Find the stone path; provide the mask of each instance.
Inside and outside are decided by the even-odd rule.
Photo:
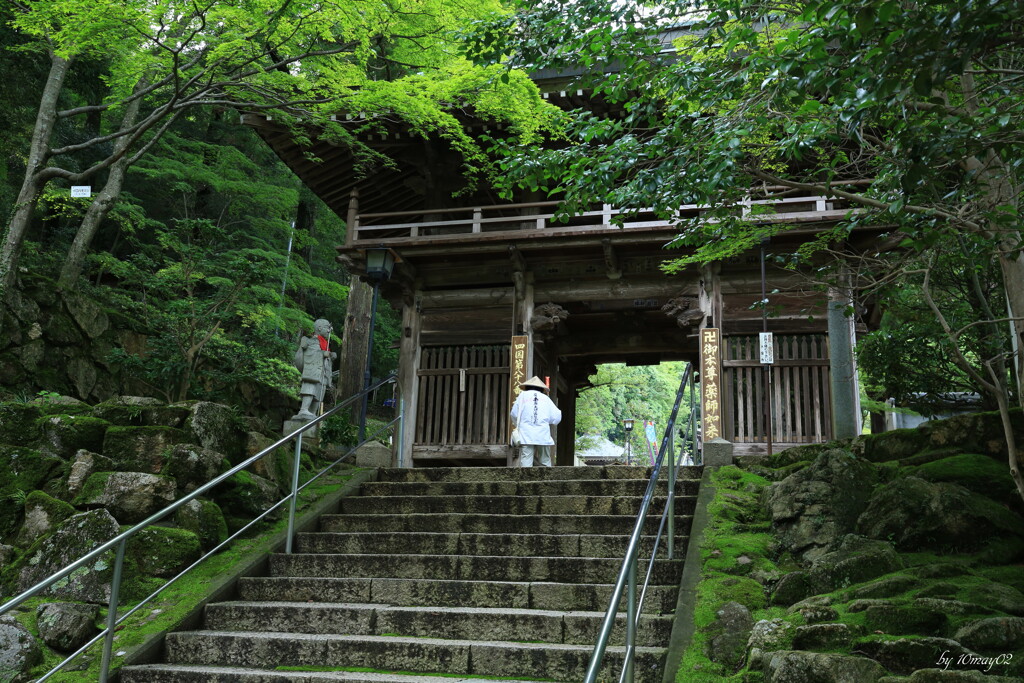
[[[123,683],[312,683],[319,681],[442,683],[496,679],[581,682],[649,475],[645,468],[613,467],[499,468],[429,468],[381,470],[377,482],[363,484],[359,496],[342,500],[340,514],[322,516],[318,532],[298,535],[295,554],[271,556],[269,576],[242,578],[235,601],[208,605],[202,630],[170,633],[167,637],[165,663],[123,668]],[[636,681],[660,682],[683,561],[657,561],[638,633]],[[685,468],[677,487],[678,546],[683,549],[698,486],[699,468]],[[624,618],[621,614],[605,658],[606,680],[616,680],[624,642]],[[651,519],[647,533],[654,533],[658,519]],[[660,498],[652,510],[664,509]]]

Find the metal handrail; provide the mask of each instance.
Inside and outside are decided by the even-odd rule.
[[[203,562],[288,502],[289,509],[285,552],[291,554],[294,535],[296,504],[299,493],[346,459],[362,446],[397,424],[399,435],[404,416],[401,407],[398,416],[355,445],[300,486],[299,481],[302,437],[304,433],[368,393],[396,380],[396,375],[392,374],[344,400],[339,404],[183,497],[96,548],[72,563],[0,606],[0,616],[15,609],[65,577],[116,547],[116,557],[109,601],[106,628],[38,679],[35,683],[43,683],[103,638],[104,644],[98,683],[107,683],[115,630],[125,620]],[[185,504],[210,490],[293,439],[295,440],[295,453],[293,461],[291,492],[174,577],[118,618],[117,613],[125,551],[128,540],[138,532],[159,521]]]
[[[602,624],[600,632],[589,662],[584,683],[594,683],[597,679],[603,658],[614,624],[623,592],[627,592],[626,648],[619,680],[632,683],[636,635],[643,603],[651,577],[661,538],[667,525],[667,559],[674,559],[674,519],[675,483],[681,458],[676,462],[671,444],[678,412],[686,387],[690,386],[691,428],[688,435],[691,441],[692,452],[696,453],[697,448],[694,421],[693,366],[688,362],[681,379],[670,416],[627,548]],[[668,483],[668,494],[652,550],[642,591],[637,600],[637,572],[640,540],[664,461],[667,452],[669,460],[667,469]],[[685,448],[686,438],[680,446]]]

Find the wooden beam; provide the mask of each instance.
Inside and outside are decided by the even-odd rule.
[[[557,302],[620,299],[672,298],[678,294],[696,289],[689,279],[678,277],[662,276],[642,279],[628,277],[621,280],[611,280],[539,282],[536,286],[536,294],[538,299]]]
[[[607,277],[612,280],[619,280],[622,276],[622,272],[616,252],[611,242],[610,238],[605,238],[601,240],[604,257],[605,266]]]

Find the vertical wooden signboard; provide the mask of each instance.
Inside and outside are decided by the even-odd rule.
[[[527,377],[527,359],[528,355],[527,350],[528,340],[527,336],[511,336],[509,403],[508,409],[511,410],[511,406],[521,392],[520,384],[526,381]],[[511,424],[509,430],[509,436],[511,433]]]
[[[721,343],[720,330],[716,328],[706,328],[701,330],[700,361],[702,435],[705,442],[722,436],[721,389]]]

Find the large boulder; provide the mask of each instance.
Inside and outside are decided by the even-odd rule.
[[[872,540],[850,534],[842,538],[837,549],[818,557],[811,566],[810,573],[811,581],[816,593],[825,593],[843,587],[867,581],[901,569],[902,561],[890,543],[882,541]]]
[[[41,491],[33,491],[26,499],[24,507],[25,511],[24,520],[15,543],[22,547],[29,547],[38,539],[53,531],[59,524],[76,513],[75,509],[65,502],[54,498]]]
[[[838,538],[854,530],[858,518],[867,506],[876,477],[875,468],[868,462],[840,449],[830,449],[819,456],[809,465],[765,489],[765,503],[772,521],[776,537],[783,549],[811,560],[833,549]]]
[[[234,465],[242,461],[247,445],[247,436],[244,422],[237,417],[235,412],[229,407],[215,403],[199,401],[191,405],[191,415],[187,421],[186,428],[191,440],[206,448],[225,454]]]
[[[215,496],[226,514],[236,518],[243,518],[250,520],[263,513],[279,500],[277,488],[269,481],[246,471],[242,471],[237,473],[215,489]]]
[[[954,446],[965,452],[989,454],[1003,456],[1006,452],[1007,444],[1000,415],[996,412],[961,414],[945,420],[933,420],[924,423],[917,428],[928,440],[928,444],[933,450]],[[1024,437],[1024,422],[1021,418],[1020,408],[1011,411],[1011,423],[1018,438]]]
[[[885,669],[878,663],[866,658],[836,654],[795,651],[777,651],[765,657],[765,682],[773,683],[873,683],[886,675]]]
[[[955,639],[971,649],[981,652],[994,654],[1003,653],[1024,649],[1024,618],[1018,617],[993,617],[972,622],[964,626],[957,631]]]
[[[176,499],[177,484],[172,478],[141,472],[97,472],[90,476],[81,492],[75,500],[76,505],[85,507],[102,506],[110,511],[118,521],[124,524],[134,524],[140,522],[171,503]]]
[[[75,515],[64,521],[52,535],[39,542],[28,551],[21,561],[17,591],[24,591],[79,559],[118,534],[120,528],[114,517],[103,508]],[[52,585],[45,594],[64,599],[103,604],[109,602],[111,577],[113,573],[114,551],[110,550],[89,564],[74,571],[68,576]]]
[[[227,538],[228,530],[224,515],[219,506],[212,501],[200,499],[194,499],[179,507],[175,516],[175,522],[180,528],[196,534],[203,549],[208,550],[216,546]]]
[[[13,616],[0,616],[0,683],[21,683],[29,680],[28,672],[41,658],[41,651],[35,639],[29,630],[17,622]]]
[[[153,474],[159,474],[167,463],[174,446],[186,441],[186,434],[181,430],[168,427],[131,427],[115,426],[107,430],[103,444],[103,454],[114,462],[116,469],[125,471],[146,472]]]
[[[727,602],[717,610],[715,620],[705,628],[707,634],[706,653],[710,660],[723,665],[731,670],[737,668],[744,660],[747,645],[754,624],[749,610],[744,606],[736,602]]]
[[[176,479],[180,492],[187,493],[208,482],[227,469],[224,465],[226,461],[225,456],[217,451],[192,444],[177,444],[171,451],[162,474]]]
[[[84,415],[50,415],[39,419],[39,430],[42,436],[40,449],[65,459],[70,457],[80,449],[95,451],[102,447],[105,433],[110,424],[104,420]]]
[[[44,603],[37,608],[37,625],[40,636],[46,645],[61,652],[73,652],[83,645],[97,633],[96,621],[99,615],[99,606],[73,603]]]
[[[29,491],[41,488],[50,479],[59,474],[64,466],[64,461],[54,456],[30,449],[0,445],[0,470],[3,474],[4,482],[22,491]]]
[[[944,634],[948,621],[947,613],[939,610],[920,605],[904,605],[891,603],[870,606],[865,611],[865,622],[868,628],[876,632],[894,635],[909,635],[940,636]]]
[[[1004,507],[981,495],[972,492],[964,487],[948,483],[932,483],[916,477],[904,477],[878,488],[857,523],[858,532],[870,538],[890,540],[900,550],[909,551],[956,548],[966,550],[976,549],[991,539],[1002,535],[1024,536],[1024,519]]]
[[[156,426],[181,428],[190,414],[189,409],[185,406],[175,405],[169,406],[155,398],[131,396],[116,396],[95,406],[92,414],[119,426]]]
[[[865,641],[858,644],[859,650],[884,666],[891,672],[902,675],[909,675],[916,670],[934,667],[944,657],[951,657],[954,662],[962,656],[974,654],[957,641],[944,638],[928,637],[916,637]]]
[[[172,578],[198,559],[200,555],[200,544],[197,535],[190,531],[182,529],[152,526],[136,533],[127,543],[126,556],[137,574],[142,574],[164,578]]]

